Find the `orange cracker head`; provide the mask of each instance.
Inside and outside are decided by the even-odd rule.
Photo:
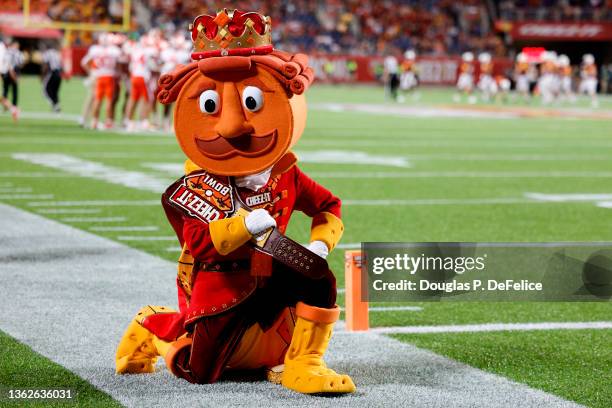
[[[176,101],[174,113],[174,129],[180,146],[190,160],[200,167],[218,175],[241,176],[260,172],[276,164],[299,139],[304,129],[306,118],[306,105],[303,93],[313,80],[312,69],[307,66],[307,56],[300,54],[292,55],[260,47],[247,52],[243,49],[220,50],[213,55],[208,51],[192,53],[192,57],[199,60],[161,77],[159,99],[162,104]],[[229,24],[227,19],[220,19],[223,24]]]

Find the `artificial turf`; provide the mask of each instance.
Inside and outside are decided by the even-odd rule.
[[[34,352],[31,348],[17,341],[0,331],[0,407],[14,407],[18,406],[37,407],[119,407],[122,406],[107,394],[99,390],[67,369]],[[69,391],[72,398],[68,399],[46,399],[42,400],[30,399],[10,399],[10,390],[31,390],[62,390]]]
[[[612,351],[609,331],[597,330],[568,330],[564,331],[500,332],[485,334],[481,333],[398,335],[391,336],[398,339],[452,358],[483,370],[498,374],[591,407],[608,408],[612,399]]]

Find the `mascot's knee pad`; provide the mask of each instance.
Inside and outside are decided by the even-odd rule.
[[[193,383],[197,382],[189,375],[190,371],[188,370],[189,360],[191,353],[192,339],[188,337],[183,337],[170,344],[164,358],[167,367],[176,377],[184,378]]]
[[[163,349],[166,343],[156,338],[154,334],[142,326],[142,322],[145,317],[158,313],[166,313],[173,310],[162,306],[146,306],[141,309],[130,323],[123,336],[118,346],[116,354],[116,373],[123,374],[150,373],[154,371],[154,367],[158,356],[165,352]]]

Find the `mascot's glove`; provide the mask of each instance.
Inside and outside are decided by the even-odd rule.
[[[329,250],[327,246],[323,241],[315,240],[310,243],[306,248],[312,252],[325,259],[326,259],[329,253]]]
[[[276,227],[276,222],[272,216],[264,209],[256,209],[249,213],[245,218],[245,222],[246,228],[250,234],[254,236],[258,235],[267,230],[271,228]]]

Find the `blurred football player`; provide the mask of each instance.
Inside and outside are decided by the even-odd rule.
[[[558,82],[556,76],[557,71],[556,62],[557,57],[555,52],[551,51],[545,51],[542,56],[542,61],[540,69],[540,77],[538,81],[538,87],[541,98],[542,104],[551,104],[555,99],[556,93],[556,89]]]
[[[418,82],[418,73],[416,63],[416,54],[414,50],[407,50],[404,54],[404,59],[400,66],[401,75],[400,76],[400,90],[404,93],[408,93],[417,88]],[[400,103],[401,102],[405,101],[405,96],[400,94],[399,99]],[[418,95],[415,92],[414,97],[418,99]]]
[[[560,55],[558,59],[558,73],[560,80],[560,84],[559,97],[564,100],[570,101],[574,101],[575,97],[573,92],[572,81],[572,69],[568,55]]]
[[[92,108],[92,117],[91,128],[98,129],[98,125],[102,101],[106,99],[105,112],[105,121],[104,128],[109,129],[113,127],[114,116],[113,111],[113,104],[116,88],[116,84],[117,66],[121,53],[118,47],[112,44],[112,39],[110,33],[103,33],[99,39],[99,43],[90,47],[87,53],[81,61],[81,65],[86,72],[91,75],[94,80],[94,98]]]
[[[130,93],[130,98],[127,107],[126,117],[127,131],[134,131],[138,127],[146,130],[150,128],[149,116],[151,111],[151,104],[153,96],[153,92],[150,81],[152,76],[152,71],[157,62],[156,60],[157,54],[152,38],[148,36],[142,36],[138,44],[129,51]],[[140,101],[140,121],[139,126],[133,121],[136,108]]]
[[[473,66],[474,56],[472,52],[466,52],[462,54],[462,62],[459,68],[459,74],[457,84],[458,93],[454,95],[454,102],[461,102],[461,95],[463,94],[467,95],[468,103],[472,104],[476,103],[476,99],[472,93],[474,86],[474,64]]]
[[[594,107],[598,107],[597,90],[598,83],[597,72],[597,67],[595,63],[595,57],[591,54],[584,54],[580,72],[581,80],[579,87],[579,93],[588,95],[591,99],[591,105]]]
[[[9,60],[7,47],[5,45],[1,40],[0,43],[0,74],[4,75],[5,73],[9,72]],[[19,114],[19,109],[10,102],[7,98],[0,94],[0,104],[7,110],[9,110],[14,121],[17,121]]]
[[[489,53],[484,52],[479,54],[478,59],[480,66],[480,72],[478,84],[478,88],[481,92],[483,101],[488,101],[492,99],[497,93],[498,89],[497,83],[493,77],[493,64]]]
[[[49,43],[42,45],[42,63],[41,74],[43,85],[43,93],[49,102],[54,113],[60,113],[59,92],[62,80],[62,72],[61,55],[54,44]]]
[[[528,61],[527,55],[521,52],[517,56],[515,65],[514,70],[514,75],[516,91],[526,102],[530,96],[530,86],[529,71],[530,67]]]
[[[384,67],[384,73],[383,75],[385,82],[388,98],[389,97],[394,101],[398,101],[399,75],[399,64],[397,59],[395,55],[390,51],[385,58],[383,63]]]

